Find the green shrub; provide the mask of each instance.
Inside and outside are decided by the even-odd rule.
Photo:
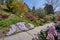
[[[46,15],[43,10],[44,9],[40,9],[40,8],[36,10],[35,15],[39,17],[40,18],[46,17],[44,16]]]
[[[16,23],[20,21],[18,18],[13,18],[9,20],[13,23]]]
[[[7,27],[12,24],[12,22],[8,20],[4,20],[0,21],[0,26],[5,27]]]
[[[12,15],[12,16],[5,20],[1,20],[0,23],[0,29],[4,27],[8,27],[12,24],[14,24],[20,21],[20,18],[18,16]]]
[[[32,20],[27,19],[23,19],[24,22],[33,24],[35,27],[40,25],[40,22],[30,21]]]

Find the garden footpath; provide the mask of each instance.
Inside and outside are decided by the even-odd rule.
[[[43,26],[40,26],[28,31],[19,33],[18,34],[7,37],[3,38],[0,38],[0,40],[32,40],[32,39],[34,35],[35,34],[36,34],[42,29],[46,30],[47,26],[53,23],[48,23]]]

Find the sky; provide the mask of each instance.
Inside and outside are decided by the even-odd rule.
[[[28,5],[31,10],[34,5],[36,9],[41,8],[43,8],[45,3],[45,0],[24,0],[24,2]]]
[[[36,9],[40,8],[44,8],[44,4],[46,3],[46,0],[24,0],[24,2],[28,5],[31,10],[34,5]],[[60,10],[60,6],[58,7],[57,7],[55,11],[59,11]],[[59,2],[60,2],[60,1],[59,0]]]
[[[44,8],[44,4],[46,3],[46,0],[23,0],[29,7],[31,10],[34,5],[36,9],[40,8]],[[56,11],[60,10],[60,6],[57,8],[56,8],[55,12]],[[59,2],[60,4],[60,1]]]

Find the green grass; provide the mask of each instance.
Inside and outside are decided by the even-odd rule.
[[[10,17],[4,20],[0,20],[0,29],[5,28],[3,27],[8,27],[12,24],[14,24],[20,21],[20,18],[17,16],[13,14],[12,14],[9,16]],[[5,14],[10,14],[8,13],[3,11],[0,13]]]
[[[25,18],[23,18],[23,20],[24,22],[33,24],[35,27],[40,25],[40,23],[39,22],[35,22]]]

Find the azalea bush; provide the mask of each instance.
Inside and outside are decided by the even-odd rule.
[[[54,25],[50,25],[52,26],[49,26],[47,30],[41,30],[39,34],[38,32],[37,38],[38,36],[38,40],[53,40],[51,39],[56,40],[58,40],[58,35]]]
[[[33,21],[37,22],[38,21],[38,17],[31,14],[32,13],[27,13],[26,16],[26,18],[31,19]]]

